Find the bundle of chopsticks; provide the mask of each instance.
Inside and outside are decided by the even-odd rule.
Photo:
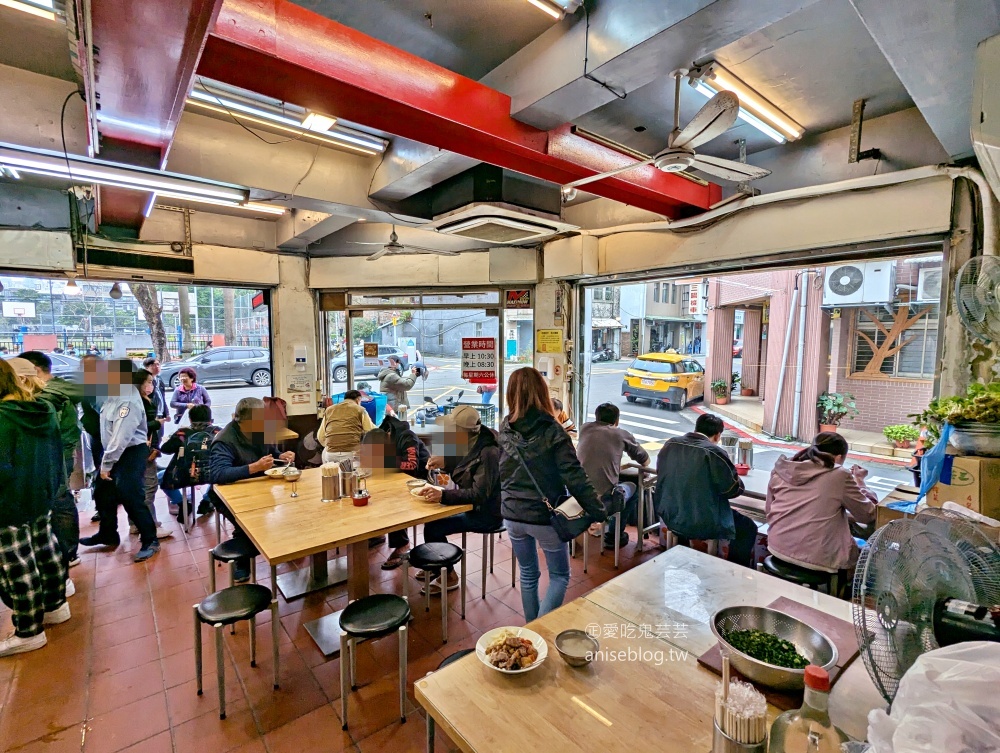
[[[337,463],[331,463],[323,463],[321,466],[321,475],[324,477],[337,477],[339,472],[339,467]]]
[[[745,744],[758,744],[765,741],[767,734],[767,702],[764,696],[750,684],[738,680],[730,681],[729,657],[723,657],[723,677],[715,696],[715,720],[720,730],[735,741]]]

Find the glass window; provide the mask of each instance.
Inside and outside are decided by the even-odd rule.
[[[910,319],[924,309],[925,314],[886,346],[887,335],[891,333],[897,312],[879,308],[859,308],[854,310],[852,373],[864,374],[879,352],[892,351],[902,343],[902,348],[883,357],[877,373],[887,377],[919,379],[933,379],[935,371],[938,330],[938,304],[922,306],[904,304]]]
[[[445,324],[439,321],[437,329],[437,343],[439,347],[443,347],[445,343]]]
[[[475,336],[480,338],[483,334],[483,321],[479,321],[475,323]]]
[[[633,361],[630,368],[657,374],[668,374],[683,373],[684,370],[680,363],[674,363],[649,359],[639,358]]]
[[[213,350],[208,352],[203,356],[202,361],[206,363],[213,363],[228,360],[231,358],[232,351],[228,349],[220,349],[218,350]]]
[[[677,301],[677,285],[671,283],[671,303],[676,305]]]
[[[653,301],[659,304],[660,300],[660,283],[656,282],[657,283],[653,283]]]

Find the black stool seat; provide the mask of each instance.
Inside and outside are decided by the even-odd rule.
[[[498,534],[506,532],[505,525],[501,523],[497,526],[492,528],[479,527],[475,528],[470,528],[468,532],[483,535],[489,535]]]
[[[462,548],[454,544],[443,542],[434,542],[419,545],[410,550],[408,557],[411,566],[421,570],[438,570],[443,567],[451,567],[461,561],[463,552]]]
[[[439,670],[453,663],[467,655],[475,652],[475,649],[469,648],[471,649],[466,649],[460,650],[451,654],[440,663],[437,668]]]
[[[827,585],[836,574],[822,571],[808,569],[782,560],[773,555],[768,555],[763,562],[763,568],[765,572],[781,579],[801,585],[812,586]]]
[[[271,607],[272,595],[269,588],[256,584],[243,584],[228,587],[207,596],[197,607],[199,618],[205,623],[226,625],[247,619]]]
[[[256,553],[252,547],[252,544],[248,541],[233,538],[222,542],[212,549],[212,557],[217,560],[224,562],[232,562],[247,557],[255,557]]]
[[[410,619],[411,614],[409,605],[405,598],[391,594],[376,594],[351,602],[341,613],[340,621],[341,629],[353,638],[376,638],[396,631]]]

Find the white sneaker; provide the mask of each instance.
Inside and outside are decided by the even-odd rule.
[[[157,539],[164,539],[172,537],[174,535],[174,531],[161,526],[156,527],[156,533]]]
[[[68,562],[68,568],[73,568],[78,566],[82,563],[80,557],[76,557]]]
[[[67,621],[71,618],[70,608],[68,602],[64,602],[64,604],[52,612],[45,612],[43,619],[43,625],[54,625],[63,623]]]
[[[75,585],[71,578],[67,578],[65,590],[65,594],[66,598],[74,596],[76,592]]]
[[[45,633],[43,632],[29,638],[24,638],[13,635],[4,640],[0,641],[0,657],[29,652],[42,648],[47,644],[47,639]]]
[[[133,535],[138,534],[138,530],[136,525],[130,523],[129,528],[129,533]]]

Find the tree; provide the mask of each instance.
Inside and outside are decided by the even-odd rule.
[[[168,348],[166,334],[162,318],[162,307],[159,302],[156,290],[152,284],[144,283],[129,283],[129,288],[143,310],[153,343],[153,350],[161,361],[165,363],[170,359],[170,353]]]
[[[236,337],[235,328],[235,293],[234,288],[223,288],[224,314],[224,328],[225,344],[230,345],[235,344]]]
[[[177,289],[180,322],[182,335],[181,356],[184,357],[193,353],[194,347],[191,331],[190,302],[188,285],[179,285]]]
[[[866,341],[873,353],[872,358],[861,373],[872,376],[879,375],[883,364],[886,359],[893,356],[914,340],[915,336],[903,339],[904,333],[926,314],[930,312],[931,308],[927,307],[919,311],[913,316],[909,317],[909,307],[904,305],[895,311],[891,328],[886,327],[877,314],[863,308],[861,313],[871,320],[884,338],[879,345],[863,331],[858,330],[857,334]]]

